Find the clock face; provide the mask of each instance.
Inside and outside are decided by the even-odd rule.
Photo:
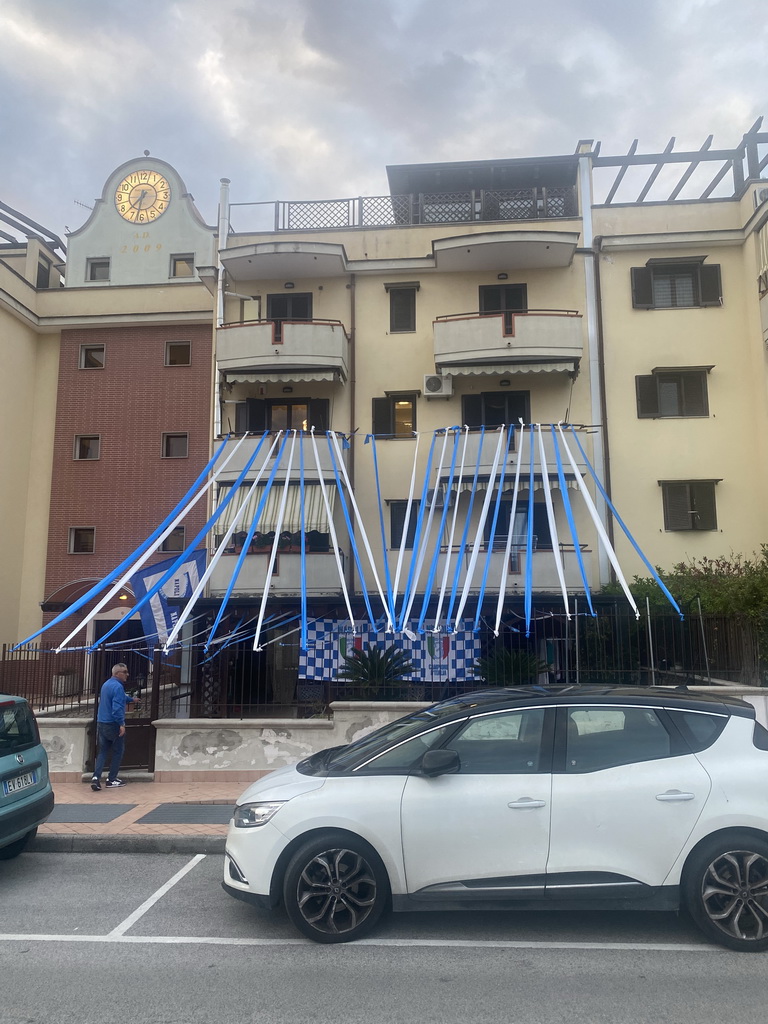
[[[167,179],[155,171],[139,170],[127,175],[118,186],[115,193],[115,204],[118,214],[128,222],[146,224],[158,219],[168,208],[171,198],[171,190]]]

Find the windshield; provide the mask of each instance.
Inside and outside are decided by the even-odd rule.
[[[35,745],[39,742],[39,736],[33,714],[27,703],[7,702],[0,702],[0,757],[19,752]]]
[[[329,771],[342,771],[353,767],[362,761],[366,760],[395,743],[398,743],[420,733],[460,710],[462,705],[455,699],[419,711],[389,724],[344,747],[325,752],[334,755],[326,759],[325,766]],[[472,702],[468,701],[465,706],[469,706]]]

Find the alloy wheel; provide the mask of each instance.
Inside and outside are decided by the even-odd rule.
[[[712,925],[726,935],[740,940],[757,942],[768,937],[768,858],[753,851],[739,850],[724,853],[716,857],[703,873],[701,885],[701,897],[704,911]]]
[[[340,935],[359,930],[375,907],[378,887],[375,872],[363,855],[356,851],[345,849],[332,849],[319,852],[308,861],[299,875],[296,891],[296,904],[301,917],[311,929],[331,935]]]

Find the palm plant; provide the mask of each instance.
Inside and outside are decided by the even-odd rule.
[[[548,670],[547,664],[539,659],[533,652],[525,649],[509,649],[498,644],[493,650],[476,661],[474,667],[475,673],[491,686],[503,686],[522,685],[536,682],[539,675]]]
[[[383,687],[402,682],[404,677],[410,675],[413,670],[411,659],[407,653],[392,646],[384,649],[368,645],[366,650],[356,650],[350,655],[344,655],[344,665],[339,674],[340,678],[359,688],[369,690],[375,694]]]

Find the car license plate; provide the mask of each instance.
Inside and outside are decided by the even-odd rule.
[[[9,795],[18,791],[32,786],[38,782],[36,771],[32,771],[3,782],[3,787],[4,795]]]

